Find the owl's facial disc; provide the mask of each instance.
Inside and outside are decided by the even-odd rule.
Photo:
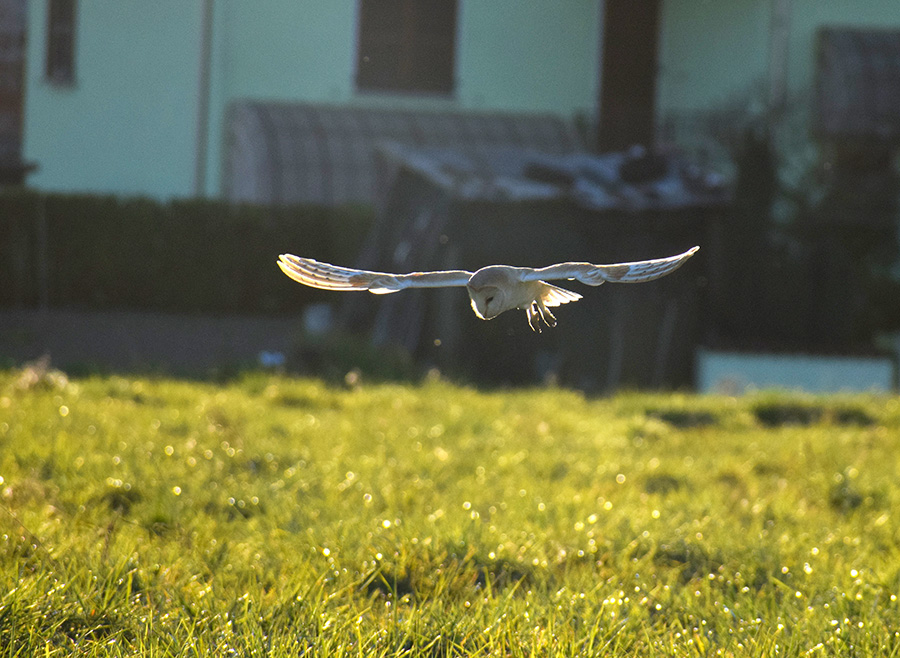
[[[503,305],[503,298],[502,291],[496,287],[492,286],[486,286],[479,288],[474,288],[470,287],[469,291],[472,307],[475,313],[479,318],[487,320],[492,319],[498,315],[504,310]]]

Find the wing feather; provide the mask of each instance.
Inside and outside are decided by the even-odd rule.
[[[700,248],[696,246],[686,252],[672,257],[640,261],[601,265],[577,262],[562,263],[533,270],[523,276],[523,280],[544,280],[573,279],[592,286],[598,286],[607,281],[630,283],[651,281],[673,272],[686,262]]]
[[[337,291],[356,291],[367,290],[375,294],[386,294],[412,287],[441,287],[464,286],[471,275],[470,272],[459,270],[424,272],[416,272],[408,274],[395,274],[342,267],[290,254],[281,254],[277,263],[283,272],[292,279],[302,284],[316,288]]]

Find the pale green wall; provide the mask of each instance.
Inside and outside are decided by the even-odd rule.
[[[556,113],[570,119],[574,114],[594,115],[597,96],[601,0],[459,0],[457,67],[458,88],[452,99],[356,93],[354,83],[357,18],[357,0],[214,0],[206,193],[218,195],[226,108],[234,100],[257,99],[365,105]],[[84,0],[78,3],[79,16],[76,83],[72,88],[52,86],[43,79],[46,0],[30,0],[25,156],[41,164],[41,171],[28,180],[39,188],[141,194],[163,198],[192,195],[194,187],[202,0]]]
[[[264,3],[250,0],[215,0],[209,123],[208,161],[205,192],[213,197],[220,193],[227,107],[236,100],[299,101],[344,104],[352,97],[356,33],[356,0],[268,0]]]
[[[672,110],[708,109],[723,102],[732,95],[745,93],[754,82],[766,75],[770,0],[665,0],[662,5],[658,60],[659,64],[657,86],[658,117]]]
[[[728,177],[735,176],[733,146],[743,125],[763,115],[769,102],[770,86],[769,52],[774,0],[664,0],[660,36],[659,73],[657,92],[657,120],[660,139],[676,144],[695,161],[711,167]],[[900,30],[900,0],[790,0],[789,38],[787,60],[787,105],[773,132],[781,163],[779,175],[790,184],[799,186],[821,157],[821,149],[812,132],[817,32],[823,26],[864,27]]]
[[[773,0],[664,0],[660,40],[658,92],[658,116],[663,119],[667,113],[714,109],[726,102],[744,97],[754,97],[764,102],[769,72],[768,58],[771,17]],[[872,27],[900,29],[900,0],[792,0],[791,5],[788,77],[789,92],[795,96],[808,92],[814,84],[816,32],[821,26]]]
[[[352,89],[356,33],[356,2],[352,0],[308,0],[270,1],[231,0],[217,3],[217,11],[221,13],[224,44],[223,74],[226,81],[226,92],[229,97],[240,98],[345,102]]]
[[[122,0],[108,1],[88,0],[78,3],[76,78],[72,86],[53,85],[45,79],[46,1],[32,0],[29,4],[29,20],[24,147],[24,159],[38,163],[39,169],[28,181],[37,187],[69,191],[93,191],[164,196],[190,195],[193,183],[199,39],[199,3],[176,0]]]
[[[459,0],[457,67],[458,88],[452,98],[415,98],[356,92],[354,82],[356,52],[357,0],[300,0],[263,3],[233,0],[219,4],[224,32],[223,72],[229,98],[295,99],[341,103],[400,103],[437,106],[570,114],[581,111],[592,111],[597,101],[599,0],[567,0],[551,3],[544,0]]]
[[[553,2],[542,0],[514,0],[507,2],[473,0],[462,3],[459,67],[459,102],[468,108],[555,112],[570,116],[577,113],[594,115],[598,97],[601,21],[600,0],[564,0]]]
[[[820,26],[835,26],[900,30],[900,0],[830,0],[826,2],[819,0],[794,0],[793,20],[793,28],[791,32],[789,80],[794,89],[801,90],[811,87],[814,81],[816,49],[816,33]]]

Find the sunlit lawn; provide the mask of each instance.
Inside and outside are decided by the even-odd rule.
[[[346,389],[316,381],[255,374],[227,384],[114,377],[29,379],[19,370],[0,373],[0,656],[137,655],[210,656],[635,656],[900,655],[900,399],[894,397],[805,398],[770,395],[738,399],[676,395],[625,394],[601,400],[562,390],[487,392],[435,382],[414,386],[368,384]]]

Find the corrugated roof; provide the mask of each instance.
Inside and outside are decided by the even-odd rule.
[[[247,101],[233,104],[228,115],[224,181],[225,195],[228,200],[268,204],[317,203],[332,205],[350,202],[375,202],[377,194],[377,175],[374,154],[376,146],[385,141],[422,146],[470,148],[488,146],[533,149],[553,154],[571,153],[583,147],[572,125],[555,116],[416,111]]]

